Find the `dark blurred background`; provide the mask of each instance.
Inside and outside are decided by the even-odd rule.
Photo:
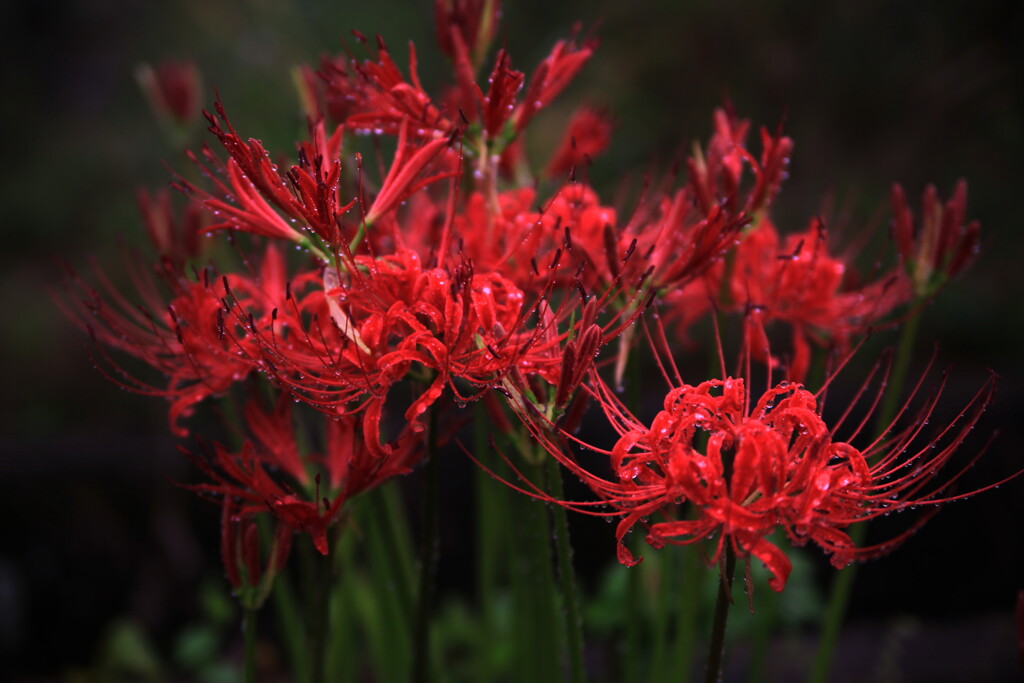
[[[132,75],[138,63],[190,58],[201,68],[208,107],[216,86],[240,132],[261,138],[269,149],[287,152],[302,126],[289,70],[337,48],[350,29],[383,34],[404,64],[406,39],[416,40],[424,81],[437,85],[445,73],[434,51],[430,4],[318,2],[314,3],[82,0],[75,2],[9,2],[0,6],[4,171],[0,189],[3,247],[0,251],[1,371],[5,381],[0,399],[0,658],[19,681],[58,678],[91,668],[114,633],[144,638],[161,658],[185,625],[198,618],[203,584],[222,591],[216,549],[218,509],[173,484],[195,476],[167,432],[164,402],[119,391],[91,367],[83,335],[57,311],[50,293],[61,286],[57,255],[86,270],[90,254],[114,277],[122,269],[118,243],[143,244],[133,196],[137,186],[160,187],[185,164],[155,123]],[[552,146],[560,124],[581,98],[608,108],[617,122],[612,147],[591,169],[591,180],[610,199],[624,176],[660,169],[710,135],[710,112],[728,97],[741,115],[772,128],[782,119],[795,144],[791,175],[773,212],[781,229],[801,229],[830,196],[837,216],[834,238],[872,222],[884,233],[890,184],[899,180],[915,200],[930,181],[947,197],[959,177],[969,180],[969,215],[983,223],[983,250],[975,264],[926,311],[919,345],[925,358],[933,341],[940,343],[942,363],[953,364],[949,405],[966,399],[991,367],[1003,377],[997,400],[980,429],[1001,433],[961,488],[981,487],[1024,466],[1019,406],[1024,402],[1021,200],[1024,188],[1024,6],[1016,2],[989,3],[848,1],[832,3],[655,2],[527,2],[507,5],[501,34],[517,67],[529,71],[578,20],[602,45],[579,79],[539,124],[533,147]],[[862,567],[851,610],[852,626],[841,656],[874,672],[880,635],[910,629],[900,680],[957,680],[960,674],[927,667],[935,657],[964,661],[972,680],[1014,680],[1012,606],[1024,582],[1024,489],[1018,481],[946,509],[895,555]]]

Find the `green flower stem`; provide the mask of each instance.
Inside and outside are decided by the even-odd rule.
[[[780,595],[773,590],[770,589],[759,594],[757,611],[754,616],[752,652],[749,679],[750,683],[760,683],[768,680],[766,673],[768,654],[771,648],[771,639],[778,621]]]
[[[625,630],[626,648],[623,672],[634,672],[641,671],[643,666],[641,652],[641,628],[644,609],[643,573],[648,570],[642,565],[627,568],[627,584],[625,612]],[[639,541],[633,538],[627,538],[626,542],[630,544],[632,550],[636,555],[640,550]]]
[[[572,552],[566,509],[556,504],[552,510],[555,534],[558,567],[564,603],[565,630],[569,659],[570,680],[574,683],[583,683],[585,676],[583,653],[582,619],[572,559]],[[554,458],[548,457],[547,462],[548,489],[554,498],[561,500],[564,496],[561,468]]]
[[[329,598],[332,574],[332,558],[330,554],[324,556],[314,551],[311,563],[312,575],[309,584],[308,603],[307,603],[310,638],[309,642],[310,654],[310,683],[325,683],[325,665]]]
[[[725,545],[725,553],[723,573],[719,584],[710,640],[705,678],[705,683],[716,683],[721,680],[726,626],[729,608],[731,604],[731,591],[735,570],[736,556],[731,544],[727,541]]]
[[[244,611],[243,621],[244,643],[244,677],[245,683],[256,683],[257,678],[256,663],[257,625],[258,609],[246,608]]]
[[[836,644],[846,613],[856,573],[856,565],[851,565],[838,572],[834,580],[822,625],[818,646],[808,682],[813,683],[824,683],[828,680]],[[919,328],[921,316],[919,311],[914,313],[902,328],[884,397],[875,422],[875,435],[881,435],[888,427],[897,412]],[[862,546],[867,536],[867,523],[860,523],[850,529],[850,538],[855,546]]]
[[[513,579],[518,642],[516,657],[525,668],[517,680],[544,681],[561,681],[560,633],[557,609],[558,599],[554,580],[550,522],[547,507],[540,501],[524,496],[516,496],[517,505],[515,513],[518,551],[513,551],[514,575]],[[527,464],[524,473],[537,483],[542,483],[540,465]]]
[[[649,639],[653,644],[650,657],[651,663],[651,680],[666,680],[670,677],[666,669],[666,663],[669,617],[672,607],[672,601],[664,599],[664,596],[672,595],[678,588],[676,584],[677,573],[675,548],[670,546],[651,557],[647,557],[644,564],[649,565],[653,572],[657,596],[652,607],[653,614],[652,633]]]
[[[306,642],[306,629],[299,616],[294,590],[287,572],[281,572],[275,579],[272,598],[291,663],[291,669],[297,683],[310,683],[310,669],[309,654]]]
[[[413,588],[415,581],[413,571],[415,565],[411,546],[410,537],[397,487],[393,484],[383,486],[369,496],[370,512],[383,537],[379,549],[383,551],[384,566],[394,573],[393,583],[400,611],[404,615],[411,615],[413,607]]]
[[[696,638],[699,602],[699,587],[701,583],[702,571],[695,546],[681,546],[674,549],[681,558],[680,581],[677,591],[677,615],[673,670],[684,680],[689,679],[689,673],[693,668],[693,645]]]
[[[431,679],[430,650],[429,634],[438,546],[438,469],[436,447],[436,410],[430,409],[427,443],[422,520],[423,526],[421,534],[419,587],[414,621],[413,642],[413,665],[412,680],[418,683],[425,683]]]
[[[475,467],[477,540],[477,575],[478,597],[482,620],[478,651],[478,682],[483,683],[493,680],[496,673],[492,658],[488,656],[496,642],[497,628],[496,600],[498,591],[499,569],[504,560],[502,550],[505,545],[501,540],[508,538],[503,522],[502,509],[509,509],[502,506],[507,488],[495,482],[482,468]],[[474,405],[474,455],[479,459],[490,451],[489,437],[491,421],[482,402],[478,400]]]
[[[389,520],[388,497],[397,495],[396,481],[368,493],[361,499],[357,523],[363,531],[368,562],[362,582],[360,594],[353,596],[362,611],[362,625],[374,673],[379,680],[395,683],[409,681],[412,660],[414,628],[408,626],[415,623],[415,584],[413,552],[404,524],[396,520]]]
[[[886,390],[875,424],[876,435],[880,435],[885,431],[896,414],[899,403],[902,399],[903,390],[920,325],[921,316],[919,311],[913,315],[902,328]]]
[[[354,575],[353,560],[355,534],[342,532],[338,534],[337,547],[334,553],[335,561],[333,571],[340,579],[332,583],[330,591],[328,621],[329,644],[325,666],[327,681],[350,681],[355,679],[358,650],[357,638],[358,630],[354,619],[355,607],[352,592],[355,588],[353,580]]]

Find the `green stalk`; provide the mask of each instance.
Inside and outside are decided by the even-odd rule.
[[[307,608],[310,639],[309,643],[310,653],[310,679],[312,683],[325,683],[325,663],[327,632],[327,617],[332,570],[332,559],[330,554],[324,556],[315,551],[310,563],[311,567]]]
[[[420,548],[420,577],[413,632],[413,680],[417,683],[427,683],[431,678],[429,630],[438,547],[438,502],[437,498],[438,472],[436,446],[436,411],[431,407],[428,430],[422,519],[423,525]]]
[[[329,646],[325,667],[327,679],[331,681],[350,681],[355,679],[357,668],[357,656],[360,651],[357,641],[358,633],[354,619],[355,607],[351,592],[354,588],[353,552],[355,535],[351,533],[341,533],[336,543],[334,574],[341,579],[332,583],[330,592],[328,620]]]
[[[297,683],[308,683],[310,679],[310,663],[308,657],[309,653],[306,644],[306,630],[299,616],[294,590],[286,572],[281,572],[275,579],[272,594],[272,598],[291,663],[292,672]]]
[[[572,552],[566,509],[556,504],[552,509],[555,533],[558,568],[564,603],[565,629],[569,660],[570,680],[574,683],[583,683],[585,676],[583,653],[582,619],[572,559]],[[563,499],[564,493],[561,468],[554,458],[547,457],[547,475],[549,490],[552,496],[559,500]]]
[[[623,672],[637,672],[643,670],[641,651],[641,627],[644,609],[643,573],[648,570],[642,564],[624,569],[627,573],[627,584],[625,612],[626,618],[625,624],[626,652]],[[626,539],[635,555],[640,552],[640,541],[632,537]]]
[[[383,565],[394,574],[392,578],[399,608],[403,615],[412,615],[414,577],[413,573],[414,561],[406,520],[396,486],[392,484],[381,487],[369,497],[370,511],[377,529],[381,534],[379,549],[383,551]]]
[[[256,663],[257,625],[258,609],[246,608],[244,611],[243,621],[244,643],[244,677],[245,683],[256,683],[257,678]]]
[[[475,474],[476,483],[477,557],[477,574],[478,596],[482,621],[478,652],[478,680],[483,683],[493,680],[495,671],[492,658],[488,656],[497,641],[497,619],[495,604],[497,598],[498,568],[503,559],[501,552],[505,544],[500,541],[508,538],[502,523],[502,502],[506,493],[505,487],[498,484],[481,468],[477,467]],[[474,455],[479,459],[489,451],[489,419],[483,403],[478,400],[474,406]]]
[[[675,549],[681,557],[680,584],[677,590],[677,617],[673,669],[684,680],[689,679],[689,672],[693,670],[693,645],[696,638],[701,577],[701,569],[695,546],[681,546]]]
[[[705,683],[717,683],[721,680],[725,638],[725,633],[731,599],[731,591],[735,570],[736,556],[730,542],[726,541],[725,546],[725,565],[718,589],[705,677]]]
[[[809,679],[809,683],[824,683],[828,680],[835,648],[846,613],[856,573],[856,565],[851,565],[838,572],[834,580],[821,630],[821,635]],[[885,395],[875,422],[875,435],[881,435],[893,419],[897,411],[898,402],[901,398],[921,318],[920,311],[914,313],[902,328]],[[863,545],[867,534],[867,523],[863,522],[850,528],[850,537],[855,547]]]
[[[766,667],[772,636],[778,619],[779,595],[773,590],[769,589],[760,596],[757,612],[754,616],[752,655],[749,678],[750,683],[760,683],[767,680],[766,673]]]
[[[395,481],[366,494],[357,520],[363,530],[368,559],[367,571],[362,578],[364,594],[353,595],[361,610],[363,628],[374,673],[380,680],[394,683],[409,681],[413,646],[413,633],[415,592],[411,554],[407,537],[402,534],[403,529],[389,522],[387,513],[381,512],[387,508],[386,497],[396,492]],[[410,557],[405,565],[395,558],[405,557],[407,551]],[[406,550],[400,548],[404,543]]]

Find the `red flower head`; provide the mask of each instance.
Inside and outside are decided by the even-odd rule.
[[[188,433],[179,420],[190,415],[197,403],[212,395],[220,395],[260,365],[260,345],[251,334],[253,330],[272,327],[276,321],[276,309],[283,304],[286,291],[283,256],[272,246],[264,253],[258,272],[252,275],[230,274],[219,278],[210,267],[202,271],[192,280],[163,265],[156,268],[171,295],[167,303],[157,279],[134,260],[128,262],[136,292],[143,304],[137,305],[121,294],[97,266],[95,276],[103,289],[93,289],[69,269],[72,288],[83,298],[65,307],[67,313],[97,341],[98,365],[108,377],[126,389],[171,400],[169,415],[172,431],[181,437]],[[166,377],[166,387],[155,386],[124,367],[106,348],[137,358]]]
[[[549,160],[546,170],[547,176],[557,176],[566,174],[604,151],[610,142],[612,123],[607,114],[588,107],[582,107],[575,112],[570,120],[562,142]]]
[[[955,421],[926,438],[924,429],[941,393],[941,385],[907,427],[891,426],[882,436],[860,448],[853,445],[881,398],[881,392],[869,401],[868,415],[840,441],[836,432],[852,414],[853,404],[832,427],[823,418],[819,397],[798,384],[781,382],[754,399],[742,378],[711,379],[694,386],[678,381],[665,397],[662,409],[648,425],[634,417],[595,373],[587,390],[620,436],[611,450],[601,450],[564,432],[551,438],[551,426],[530,411],[519,411],[549,453],[591,487],[602,505],[610,505],[615,512],[594,512],[592,503],[557,501],[564,506],[597,515],[621,517],[617,531],[619,561],[628,566],[638,563],[623,539],[639,523],[648,528],[647,540],[653,547],[713,540],[715,562],[728,542],[740,558],[759,558],[772,573],[771,586],[782,590],[791,567],[787,556],[767,538],[780,527],[796,546],[812,540],[830,554],[836,567],[884,553],[909,536],[919,525],[883,544],[856,548],[845,530],[851,524],[920,505],[935,505],[973,494],[947,495],[948,488],[964,471],[938,482],[939,475],[991,400],[995,382],[991,378],[960,412]],[[591,450],[606,455],[613,474],[611,479],[596,475]],[[579,457],[569,452],[572,442],[585,447]],[[921,391],[923,376],[910,399]],[[867,382],[857,397],[867,396]],[[896,419],[908,417],[906,407]],[[868,380],[880,373],[878,364]],[[679,510],[691,510],[679,520]]]
[[[200,112],[200,102],[201,80],[198,68],[190,61],[165,60],[157,65],[155,69],[148,64],[142,64],[137,68],[136,75],[140,85],[154,112],[161,118],[172,122],[181,127],[191,126],[196,120]]]
[[[245,408],[246,421],[255,439],[246,441],[240,453],[231,452],[217,443],[209,460],[192,458],[213,482],[191,487],[197,491],[239,501],[231,519],[246,519],[268,510],[288,529],[310,535],[317,549],[325,555],[328,551],[327,530],[337,521],[344,505],[350,498],[391,478],[411,471],[421,454],[418,440],[411,431],[406,430],[390,451],[382,457],[367,448],[354,416],[325,416],[325,445],[322,454],[300,457],[294,431],[291,399],[281,396],[273,413],[267,413],[252,402]]]
[[[772,321],[783,321],[790,324],[793,350],[787,371],[789,380],[802,381],[810,364],[810,341],[815,339],[835,345],[842,352],[848,350],[853,338],[877,324],[910,299],[909,282],[901,273],[887,274],[868,284],[850,285],[855,279],[844,261],[829,254],[827,247],[827,235],[821,221],[816,219],[806,231],[780,238],[770,220],[762,219],[756,228],[745,236],[736,250],[735,261],[727,284],[732,306],[746,310],[746,338],[756,359],[774,363],[769,353],[765,325]]]
[[[944,204],[939,200],[935,187],[930,185],[925,190],[922,202],[922,223],[916,227],[903,190],[897,183],[892,187],[893,234],[901,259],[912,282],[914,296],[921,301],[933,295],[953,277],[966,267],[979,248],[980,225],[977,220],[965,225],[967,190],[966,182],[962,180],[957,184],[953,197]]]
[[[467,59],[473,71],[482,61],[495,34],[501,10],[499,0],[435,0],[434,7],[436,36],[441,52],[453,61]]]

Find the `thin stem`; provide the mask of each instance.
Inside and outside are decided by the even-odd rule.
[[[845,617],[856,573],[856,565],[851,565],[838,572],[834,580],[823,622],[818,646],[808,683],[824,683],[828,680],[837,640]],[[876,435],[880,435],[888,428],[896,413],[902,393],[921,319],[920,313],[914,313],[902,328],[885,396],[875,422]],[[863,522],[852,527],[849,535],[854,546],[862,546],[867,536],[867,523]]]
[[[245,608],[244,612],[243,621],[244,645],[244,679],[246,683],[256,683],[257,678],[256,663],[257,625],[258,609]]]
[[[731,591],[735,570],[736,556],[731,544],[727,541],[725,545],[725,558],[723,573],[719,584],[708,655],[705,683],[716,683],[721,680],[724,649],[725,633],[731,599]]]
[[[701,582],[702,574],[696,550],[693,546],[680,546],[673,548],[681,557],[680,582],[677,588],[677,617],[675,647],[674,671],[679,672],[683,680],[688,680],[693,667],[693,645],[696,637],[699,600],[699,586]]]
[[[312,683],[325,683],[325,664],[329,599],[332,570],[332,559],[330,555],[323,556],[317,552],[312,559],[310,588],[307,603],[310,638],[310,679]]]
[[[887,428],[895,415],[903,393],[903,389],[908,372],[913,350],[920,324],[921,314],[915,314],[907,322],[901,330],[896,352],[885,395],[875,423],[876,435],[883,433]]]
[[[498,589],[498,570],[502,560],[503,539],[507,539],[501,512],[508,509],[502,505],[505,487],[496,484],[488,473],[478,467],[475,473],[476,482],[477,560],[477,584],[482,623],[478,651],[478,683],[487,683],[494,678],[494,669],[490,656],[497,631],[496,601]],[[489,451],[489,429],[490,421],[483,403],[479,401],[474,404],[474,453],[478,459]]]
[[[641,653],[641,630],[644,607],[643,574],[650,569],[641,565],[626,568],[627,575],[627,584],[625,612],[625,631],[626,647],[625,660],[623,668],[623,672],[634,672],[641,671],[643,667]],[[626,539],[634,553],[642,551],[637,538]]]
[[[625,632],[626,648],[622,671],[634,676],[642,667],[640,648],[641,638],[640,634],[643,611],[643,573],[648,570],[642,565],[627,568],[627,584],[625,612]],[[628,365],[629,380],[626,386],[626,405],[633,415],[640,415],[641,393],[643,382],[642,354],[637,353],[629,354]],[[641,551],[641,541],[637,533],[626,539],[634,553]]]
[[[334,575],[340,579],[332,582],[330,593],[328,612],[328,630],[330,642],[324,670],[329,681],[349,681],[355,679],[357,655],[360,651],[356,641],[358,630],[354,619],[355,607],[351,593],[356,588],[353,584],[354,574],[353,567],[354,533],[341,533],[337,543],[337,547],[334,552],[335,559],[333,567]]]
[[[413,644],[414,649],[413,666],[413,680],[419,683],[427,683],[431,677],[429,657],[429,633],[430,617],[433,598],[434,577],[437,560],[438,512],[437,492],[438,482],[436,445],[436,411],[431,408],[428,428],[422,521],[423,525],[420,548],[420,578],[414,623]]]
[[[572,559],[573,552],[570,540],[566,509],[556,504],[552,510],[555,532],[558,568],[565,607],[565,628],[569,659],[570,680],[574,683],[583,683],[585,676],[583,653],[582,619]],[[547,476],[551,495],[560,501],[564,496],[561,468],[554,458],[547,457]]]
[[[310,663],[308,657],[309,653],[305,641],[305,627],[299,616],[299,611],[296,605],[295,593],[287,573],[281,571],[275,579],[272,598],[291,661],[292,671],[298,683],[308,683],[310,679]]]

